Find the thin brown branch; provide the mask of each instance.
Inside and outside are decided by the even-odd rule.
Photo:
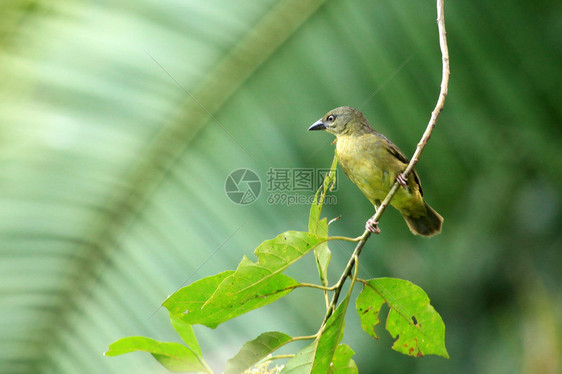
[[[450,72],[449,61],[449,55],[446,34],[444,14],[444,0],[437,0],[437,20],[440,46],[442,58],[442,77],[439,96],[437,102],[425,131],[407,167],[402,174],[406,180],[413,170],[419,159],[422,152],[430,138],[435,127],[439,116],[444,106],[448,90]],[[327,311],[323,324],[324,325],[335,310],[341,290],[346,280],[349,276],[358,259],[363,247],[371,234],[368,230],[365,230],[338,282],[336,283],[334,295]],[[372,218],[377,223],[400,186],[399,182],[395,182],[388,194],[381,204]]]

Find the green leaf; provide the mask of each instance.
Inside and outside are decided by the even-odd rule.
[[[335,155],[329,172],[325,177],[322,185],[315,194],[314,200],[311,206],[309,218],[309,232],[322,237],[328,237],[328,226],[327,219],[325,218],[321,220],[320,217],[323,205],[328,188],[335,183],[337,162],[337,155]],[[327,241],[317,246],[314,251],[316,261],[320,278],[323,285],[328,285],[328,279],[327,272],[331,257],[331,253]]]
[[[348,295],[329,318],[319,337],[311,373],[316,373],[320,374],[328,372],[330,365],[332,361],[338,345],[342,338],[345,325],[345,315],[349,301],[349,295]]]
[[[329,370],[329,374],[357,374],[358,370],[357,366],[352,357],[355,353],[348,345],[344,344],[340,344],[336,349],[336,351],[332,360],[332,365]]]
[[[320,333],[320,336],[311,344],[302,350],[292,359],[287,363],[281,373],[286,374],[288,373],[293,374],[309,373],[320,374],[328,373],[337,352],[339,342],[343,336],[345,314],[349,301],[349,294],[330,317]],[[340,361],[346,359],[339,357]]]
[[[110,345],[108,351],[104,353],[107,356],[115,356],[136,351],[143,351],[151,353],[153,357],[169,370],[176,372],[203,372],[212,373],[200,360],[196,353],[180,343],[168,342],[161,342],[149,338],[137,336],[120,339]]]
[[[278,274],[265,281],[261,282],[259,287],[255,287],[245,292],[240,292],[232,296],[224,295],[216,297],[210,294],[206,300],[192,302],[192,292],[188,286],[172,295],[163,305],[167,308],[185,323],[194,324],[201,324],[211,328],[215,328],[220,324],[250,311],[268,304],[289,293],[298,282],[289,277],[282,274]],[[245,256],[241,264],[249,263],[254,264],[250,261]]]
[[[337,155],[335,154],[330,168],[330,172],[326,175],[324,179],[323,184],[317,191],[315,195],[313,203],[311,207],[309,219],[309,231],[312,233],[317,233],[316,226],[320,219],[320,216],[325,198],[327,192],[329,188],[335,185],[336,179]]]
[[[379,322],[378,315],[383,304],[387,303],[390,308],[387,319],[386,328],[391,335],[396,340],[392,347],[396,351],[412,356],[418,357],[430,354],[438,355],[447,358],[449,357],[445,346],[445,326],[440,316],[431,305],[427,294],[419,287],[408,281],[394,278],[377,278],[369,281],[357,299],[356,306],[361,322],[362,328],[373,337],[377,338],[374,328]]]
[[[200,357],[203,356],[198,342],[195,334],[191,325],[186,323],[174,314],[170,313],[169,315],[171,323],[173,327],[178,333],[182,339],[190,349]]]
[[[255,264],[245,256],[234,273],[221,283],[212,297],[207,303],[209,305],[213,304],[225,308],[230,308],[253,301],[257,298],[262,298],[259,307],[267,304],[290,292],[292,287],[299,284],[295,280],[281,274],[286,268],[301,258],[318,245],[326,241],[327,239],[307,232],[289,231],[279,235],[273,239],[265,241],[257,247],[254,253],[258,256],[258,260]]]
[[[294,358],[293,358],[287,362],[280,374],[297,374],[310,373],[311,371],[315,353],[317,344],[317,339],[313,343],[307,346],[297,353]]]
[[[181,289],[168,298],[163,305],[172,313],[178,316],[183,322],[191,324],[201,324],[213,328],[226,321],[257,308],[264,306],[278,299],[292,291],[299,283],[293,279],[281,273],[285,269],[318,245],[326,241],[326,238],[305,232],[288,231],[270,240],[264,241],[255,251],[259,261],[255,263],[244,256],[235,272],[226,272],[201,280]]]
[[[254,251],[258,258],[258,263],[264,270],[264,274],[270,272],[274,274],[283,271],[290,265],[298,260],[319,244],[325,242],[327,238],[306,232],[294,231],[287,231],[270,240],[265,241]]]
[[[219,285],[229,276],[235,272],[230,270],[211,276],[202,279],[182,288],[166,299],[162,305],[168,309],[170,313],[185,323],[190,324],[203,324],[210,327],[214,327],[230,318],[230,314],[226,311],[220,308],[202,310],[202,307],[214,293]]]
[[[260,335],[255,339],[244,344],[238,353],[226,363],[225,374],[236,374],[250,368],[284,344],[292,339],[289,335],[279,332],[267,332]]]
[[[317,226],[319,222],[322,209],[326,194],[328,190],[331,186],[335,184],[336,178],[337,159],[337,155],[334,155],[332,164],[330,168],[330,172],[326,175],[324,179],[323,184],[317,191],[314,198],[311,208],[309,218],[309,223],[308,228],[310,233],[318,234]]]
[[[329,284],[327,271],[331,260],[331,252],[328,246],[328,242],[325,242],[318,245],[314,250],[315,257],[320,279],[323,285],[326,286]],[[328,237],[328,226],[327,219],[325,218],[318,222],[316,234],[320,236]]]

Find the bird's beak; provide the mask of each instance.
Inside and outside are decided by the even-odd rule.
[[[322,121],[322,119],[320,119],[307,129],[309,130],[307,131],[318,130],[326,130],[326,126],[325,125]]]

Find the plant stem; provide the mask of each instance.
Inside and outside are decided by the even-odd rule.
[[[365,230],[364,234],[360,238],[360,240],[355,249],[342,274],[342,275],[334,287],[335,292],[331,302],[328,308],[322,325],[324,325],[335,310],[338,299],[344,284],[347,278],[350,274],[363,248],[371,233],[369,231]]]
[[[362,236],[361,236],[354,238],[347,237],[343,236],[331,236],[327,238],[329,241],[334,240],[340,240],[344,241],[357,242],[361,240]]]
[[[334,287],[330,287],[318,285],[316,284],[302,282],[298,284],[291,287],[289,288],[293,288],[293,289],[302,287],[307,288],[312,288],[319,289],[325,291],[333,291],[334,289]]]
[[[296,341],[305,340],[312,340],[317,338],[317,334],[313,334],[315,335],[303,336],[299,336],[291,338],[291,339],[288,343]]]

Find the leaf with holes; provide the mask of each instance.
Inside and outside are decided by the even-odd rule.
[[[401,353],[416,357],[420,357],[429,354],[438,355],[447,358],[449,357],[445,346],[445,326],[440,316],[430,304],[429,297],[421,288],[408,281],[394,278],[376,278],[368,281],[356,302],[356,308],[360,318],[362,327],[366,332],[375,338],[377,338],[374,328],[379,322],[378,316],[382,306],[385,302],[390,308],[386,323],[386,328],[395,341],[392,348]]]

